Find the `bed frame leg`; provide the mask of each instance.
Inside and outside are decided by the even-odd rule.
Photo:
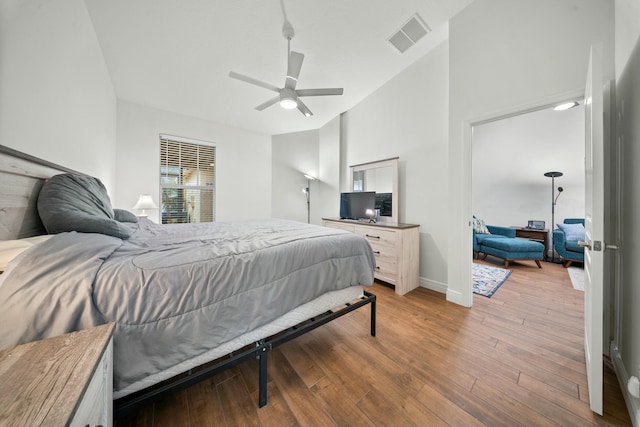
[[[375,295],[371,294],[369,295],[373,295],[373,299],[371,302],[371,336],[376,336],[376,299]]]
[[[259,356],[259,408],[264,407],[267,403],[267,356],[268,350],[265,346],[263,349],[262,347],[262,352]]]

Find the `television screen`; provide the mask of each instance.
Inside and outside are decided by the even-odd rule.
[[[354,219],[367,218],[370,216],[365,212],[369,209],[374,211],[376,203],[375,192],[351,192],[349,193],[341,193],[340,206],[340,217],[344,219]]]

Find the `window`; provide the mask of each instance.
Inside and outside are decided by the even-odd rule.
[[[215,146],[188,142],[180,138],[160,135],[160,184],[162,223],[184,223],[213,222],[215,218]]]

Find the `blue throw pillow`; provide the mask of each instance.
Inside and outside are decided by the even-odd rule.
[[[572,224],[562,224],[557,224],[558,228],[562,230],[565,234],[565,241],[585,241],[585,229],[582,223]]]

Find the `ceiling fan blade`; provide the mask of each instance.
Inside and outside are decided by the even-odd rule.
[[[261,111],[274,104],[278,102],[280,98],[279,94],[278,96],[274,97],[259,105],[255,107],[256,110]]]
[[[293,51],[291,51],[288,60],[288,66],[286,78],[285,83],[285,87],[291,89],[295,89],[303,62],[304,56],[303,54]]]
[[[280,92],[280,88],[277,87],[268,83],[263,82],[247,76],[231,71],[229,74],[229,77],[249,83],[258,86],[271,90],[275,92]]]
[[[297,101],[297,107],[300,112],[307,117],[309,117],[313,115],[313,114],[303,102],[299,99]]]
[[[296,91],[298,96],[315,96],[336,95],[343,95],[343,88],[326,88],[324,89],[300,89]]]

